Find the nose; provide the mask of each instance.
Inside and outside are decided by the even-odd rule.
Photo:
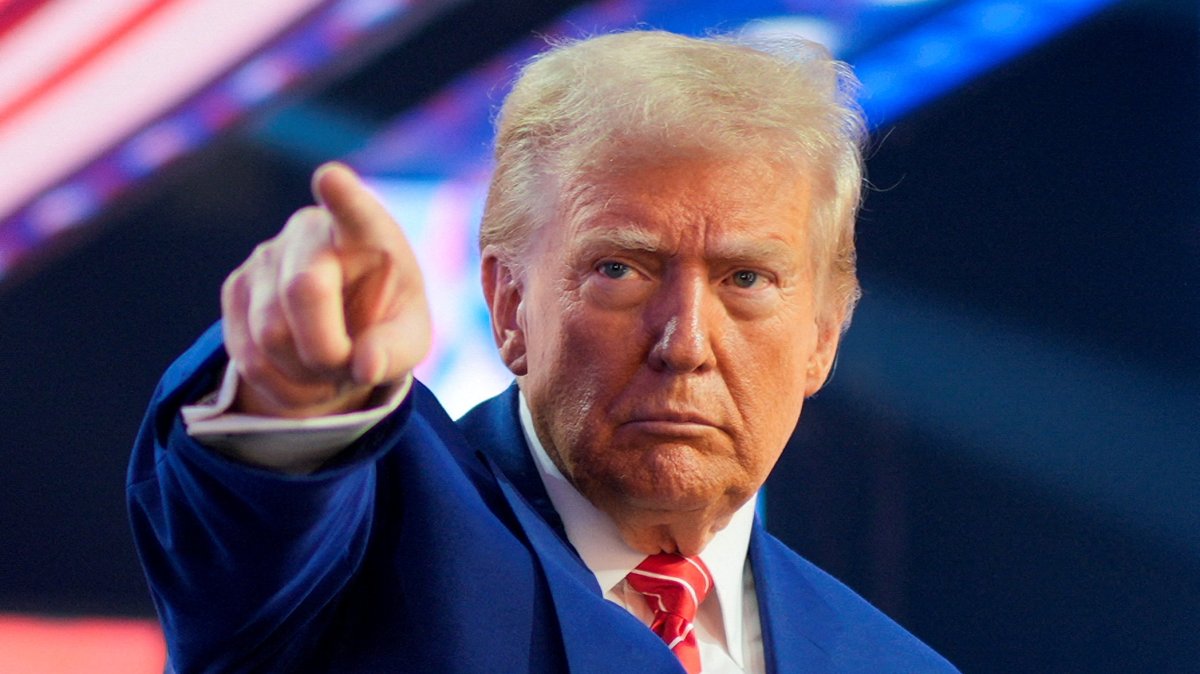
[[[716,364],[712,341],[716,321],[714,313],[718,308],[707,279],[682,275],[666,281],[659,289],[650,307],[649,322],[655,333],[655,342],[649,354],[650,365],[655,369],[682,373],[705,370]]]

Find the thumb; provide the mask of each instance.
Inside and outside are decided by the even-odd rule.
[[[410,372],[422,361],[429,351],[432,337],[430,316],[428,306],[423,295],[418,295],[400,313],[390,319],[373,325],[355,338],[351,362],[353,380],[362,385],[376,385],[385,382],[398,380]]]

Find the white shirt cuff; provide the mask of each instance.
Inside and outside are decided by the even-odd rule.
[[[218,450],[244,462],[289,474],[309,474],[351,444],[399,406],[412,388],[412,374],[383,393],[384,403],[376,407],[349,413],[302,419],[258,416],[228,412],[237,392],[238,376],[233,361],[227,365],[221,387],[195,404],[182,407],[181,414],[188,434],[203,445]]]

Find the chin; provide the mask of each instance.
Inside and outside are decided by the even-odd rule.
[[[657,512],[667,515],[709,511],[724,500],[728,490],[721,485],[708,480],[695,479],[695,475],[660,474],[641,479],[621,481],[618,486],[616,497],[629,508],[647,512]]]
[[[578,489],[597,506],[615,516],[653,517],[665,520],[675,516],[702,513],[706,516],[725,509],[735,500],[738,506],[755,491],[752,481],[719,436],[709,435],[702,439],[657,436],[645,434],[617,433],[605,444],[603,453],[594,447],[581,455],[589,459],[575,464],[572,479]]]
[[[628,508],[650,513],[660,512],[665,516],[705,512],[711,508],[720,499],[707,491],[667,489],[660,488],[652,491],[626,492],[622,500]]]

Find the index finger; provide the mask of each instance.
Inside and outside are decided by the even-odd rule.
[[[356,247],[391,249],[398,234],[398,228],[391,216],[352,169],[338,162],[329,162],[321,166],[314,172],[312,180],[312,191],[319,204],[329,211],[334,221],[333,239],[335,247],[343,250]]]

